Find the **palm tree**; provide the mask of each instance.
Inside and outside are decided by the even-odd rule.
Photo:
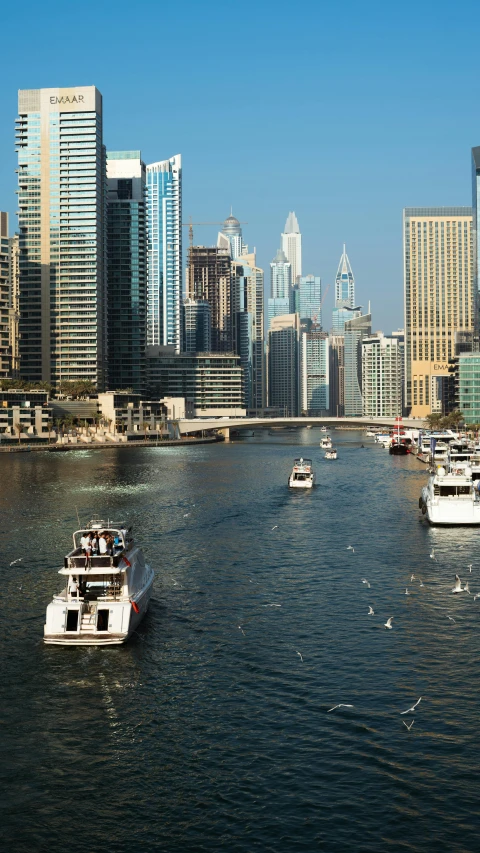
[[[432,413],[427,415],[425,419],[425,423],[428,428],[433,429],[439,426],[441,421],[442,421],[442,417],[441,413]]]
[[[20,445],[21,441],[22,425],[20,422],[19,422],[15,424],[15,429],[18,434],[18,442]]]
[[[142,425],[142,426],[144,433],[144,440],[147,441],[147,432],[149,425],[147,422],[143,422]]]
[[[53,426],[53,422],[51,419],[47,421],[48,437],[48,442],[50,445],[51,439],[51,431]]]

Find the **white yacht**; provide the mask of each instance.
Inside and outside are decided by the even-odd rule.
[[[294,460],[294,464],[288,483],[289,487],[294,488],[313,488],[315,477],[312,466],[312,459],[307,459],[299,458]]]
[[[431,525],[480,525],[480,496],[475,487],[475,482],[472,478],[472,470],[468,465],[456,463],[456,467],[452,467],[448,470],[442,466],[437,467],[430,477],[427,485],[423,488],[419,502],[419,507]]]
[[[85,527],[73,533],[73,550],[64,557],[64,566],[59,572],[66,584],[47,607],[43,638],[46,643],[69,645],[108,645],[124,643],[139,624],[147,610],[152,590],[154,572],[145,562],[142,550],[133,540],[131,528],[124,524],[94,520]],[[93,548],[88,544],[96,541],[98,548]]]
[[[327,450],[324,456],[325,459],[337,459],[337,450],[334,448],[329,449],[331,450]]]
[[[327,432],[327,427],[324,425],[322,425],[320,429],[322,433],[323,432]]]
[[[320,440],[320,447],[325,450],[331,449],[332,448],[332,444],[330,436],[326,435],[328,436],[326,436]]]

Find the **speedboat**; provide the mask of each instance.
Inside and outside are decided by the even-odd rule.
[[[467,465],[460,466],[457,462],[456,467],[451,467],[448,471],[443,465],[435,468],[421,494],[418,507],[431,525],[480,525],[480,496],[475,487],[475,482],[472,478],[472,469]]]
[[[133,539],[131,527],[110,521],[92,520],[87,526],[73,533],[73,549],[64,557],[64,566],[59,571],[65,582],[64,587],[47,607],[44,631],[44,641],[51,644],[74,645],[110,645],[124,643],[138,626],[147,611],[153,586],[154,572],[145,562],[141,548]],[[91,548],[96,540],[97,548]]]
[[[320,442],[320,447],[323,449],[327,450],[332,448],[332,444],[331,439],[329,436],[325,436],[327,437],[322,438]]]
[[[326,452],[324,456],[325,459],[337,459],[337,450],[334,448],[331,449],[326,451]]]
[[[327,427],[324,425],[322,425],[320,429],[323,432],[327,432]]]
[[[289,487],[294,488],[313,488],[315,477],[312,466],[312,459],[307,459],[299,458],[294,460],[294,464],[288,483]]]

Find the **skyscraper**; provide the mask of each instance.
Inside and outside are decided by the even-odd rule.
[[[455,335],[457,331],[472,332],[474,327],[474,290],[472,209],[465,207],[449,208],[408,208],[404,210],[405,351],[406,376],[406,405],[413,417],[424,417],[432,411],[441,411],[444,394],[443,384],[448,380],[448,360],[455,355]]]
[[[184,300],[184,339],[183,352],[210,352],[212,348],[211,341],[211,309],[208,300],[188,298]]]
[[[262,409],[265,404],[264,336],[264,276],[263,269],[257,267],[255,253],[245,254],[232,264],[232,299],[236,318],[235,325],[235,350],[240,356],[245,375],[245,397],[246,407],[250,409]]]
[[[344,412],[346,417],[362,416],[363,410],[362,387],[362,340],[371,334],[371,314],[369,313],[345,322],[344,351]]]
[[[108,310],[107,314],[109,386],[112,390],[130,389],[141,394],[146,388],[145,363],[147,279],[146,208],[146,170],[139,151],[123,151],[119,152],[107,152],[107,176],[108,198],[107,220],[108,244]]]
[[[352,308],[355,306],[355,281],[349,260],[346,251],[346,247],[344,243],[342,254],[336,276],[335,283],[335,307],[338,308],[346,306]]]
[[[299,395],[299,345],[300,323],[297,313],[274,318],[268,333],[268,405],[281,411],[282,415],[293,417],[298,415]]]
[[[287,298],[291,299],[292,291],[292,265],[286,256],[283,250],[279,249],[270,265],[271,271],[271,298]]]
[[[297,283],[293,289],[293,308],[295,312],[299,314],[302,320],[307,318],[315,322],[318,327],[322,327],[322,320],[321,309],[322,297],[321,278],[313,275],[299,276]]]
[[[105,152],[102,139],[102,96],[94,86],[73,88],[21,90],[18,96],[19,115],[16,130],[18,156],[20,275],[19,295],[20,369],[22,378],[31,381],[50,381],[59,388],[64,380],[91,380],[101,391],[105,385],[106,343],[106,201]]]
[[[329,374],[329,396],[330,410],[332,415],[338,417],[344,416],[344,376],[345,354],[345,340],[344,335],[330,334],[329,339],[330,367]]]
[[[4,212],[0,212],[0,378],[9,376],[11,371],[10,338],[9,328],[10,324],[9,318],[10,292],[9,281],[10,277],[9,272],[9,249],[8,226],[8,214]]]
[[[402,388],[403,372],[404,342],[401,336],[385,336],[381,331],[362,339],[362,385],[363,415],[370,417],[396,417],[402,415],[402,404],[403,392]]]
[[[226,241],[222,239],[222,237],[226,238],[230,247],[230,253],[233,260],[238,259],[244,252],[248,252],[248,247],[243,244],[242,228],[240,222],[232,214],[224,221],[222,229],[219,235],[219,241],[217,244],[218,249],[226,247]]]
[[[148,277],[147,326],[147,345],[174,345],[176,352],[180,352],[182,339],[182,174],[181,155],[175,155],[169,159],[148,165],[146,170],[147,186]]]
[[[472,253],[473,275],[474,307],[474,327],[477,334],[480,332],[480,147],[474,147],[472,150],[472,209],[473,218],[472,225]]]
[[[345,331],[345,325],[347,321],[355,318],[361,316],[362,311],[360,306],[353,308],[346,306],[341,306],[332,310],[332,333],[338,335],[343,335]]]
[[[9,238],[9,343],[11,359],[11,376],[16,378],[19,374],[19,235],[17,234]]]
[[[297,219],[294,212],[290,212],[287,218],[284,231],[281,236],[282,245],[282,249],[291,265],[291,283],[295,284],[298,276],[302,275],[302,240]]]
[[[300,375],[301,379],[301,411],[310,416],[317,416],[328,415],[330,406],[329,395],[329,345],[328,334],[319,330],[313,330],[301,333]]]
[[[189,249],[187,275],[187,298],[197,300],[205,300],[209,303],[211,312],[211,346],[213,352],[234,352],[234,306],[232,302],[231,271],[231,257],[228,250],[215,247],[191,246]]]

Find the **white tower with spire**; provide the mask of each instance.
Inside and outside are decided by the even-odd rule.
[[[336,276],[335,283],[335,307],[339,308],[344,307],[355,308],[355,281],[349,260],[346,251],[346,245],[344,244],[342,254]]]
[[[284,231],[281,236],[282,245],[282,249],[291,265],[292,280],[292,284],[296,284],[298,278],[302,273],[302,240],[297,218],[294,212],[289,212],[286,222]]]

